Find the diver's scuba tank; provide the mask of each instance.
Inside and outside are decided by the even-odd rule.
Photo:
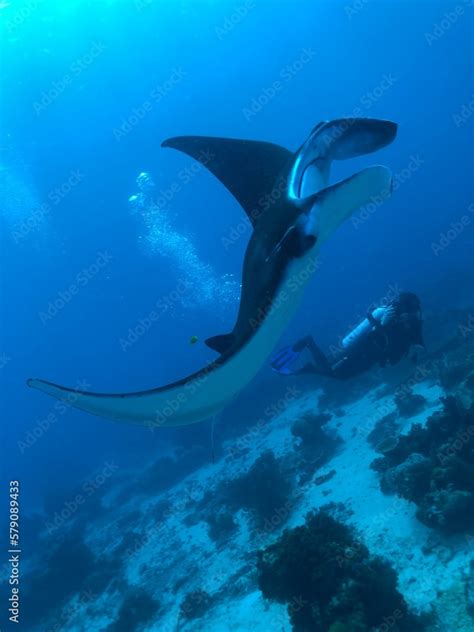
[[[353,329],[342,341],[342,346],[344,350],[348,350],[363,343],[369,334],[373,332],[374,328],[374,324],[366,317],[362,322]],[[371,312],[372,318],[380,324],[388,308],[386,307],[380,307]]]

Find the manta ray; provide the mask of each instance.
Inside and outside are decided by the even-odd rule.
[[[122,394],[109,394],[79,391],[38,379],[28,379],[28,385],[84,411],[113,420],[156,427],[190,425],[216,415],[250,382],[272,352],[296,309],[305,288],[317,267],[317,259],[323,245],[346,218],[359,208],[375,199],[385,199],[390,196],[392,186],[391,171],[385,166],[371,166],[333,185],[329,185],[331,161],[348,159],[376,151],[392,142],[397,134],[397,125],[389,121],[366,118],[347,118],[320,122],[296,152],[269,142],[198,136],[182,136],[168,139],[162,145],[185,153],[203,164],[233,195],[246,213],[252,228],[243,263],[241,296],[236,323],[231,332],[209,338],[205,343],[221,355],[200,370],[176,382],[149,390]]]

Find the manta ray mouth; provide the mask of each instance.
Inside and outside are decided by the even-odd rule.
[[[302,159],[297,170],[295,168],[295,177],[289,186],[290,196],[295,200],[303,200],[318,193],[326,187],[329,176],[329,163],[322,159],[314,159],[309,161],[305,164],[301,165]]]
[[[311,177],[311,172],[318,169],[317,162],[318,161],[313,161],[304,167],[304,168],[302,176],[301,181],[299,184],[299,194],[301,198],[301,196],[302,191],[303,187],[303,183],[308,180],[309,177]],[[309,192],[310,195],[319,192],[316,190],[312,190],[314,191]]]

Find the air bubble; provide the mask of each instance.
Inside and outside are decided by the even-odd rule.
[[[130,197],[129,201],[132,214],[140,216],[143,226],[139,240],[141,246],[149,256],[160,256],[168,259],[170,265],[176,272],[177,276],[187,282],[190,291],[181,297],[182,306],[188,308],[206,308],[210,307],[214,310],[222,311],[234,306],[238,303],[240,296],[240,285],[232,274],[218,275],[210,264],[203,262],[199,256],[195,245],[190,237],[175,230],[172,226],[168,212],[154,204],[152,196],[154,185],[153,181],[148,173],[142,172],[136,180],[140,192]]]

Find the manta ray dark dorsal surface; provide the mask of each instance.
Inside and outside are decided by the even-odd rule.
[[[232,194],[242,207],[254,226],[263,211],[267,209],[266,195],[270,195],[273,189],[278,187],[283,191],[286,183],[278,184],[280,174],[284,174],[294,157],[292,152],[274,143],[258,141],[199,136],[181,136],[171,138],[163,142],[162,146],[176,149],[192,157],[208,169]]]

